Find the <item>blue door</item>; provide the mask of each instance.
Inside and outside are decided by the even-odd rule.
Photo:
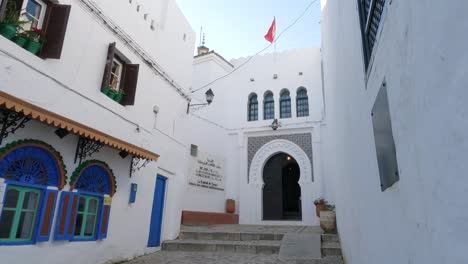
[[[162,176],[158,175],[157,177],[153,202],[150,226],[150,231],[148,243],[148,247],[156,247],[160,246],[161,242],[161,231],[163,215],[164,203],[166,184],[166,178]]]

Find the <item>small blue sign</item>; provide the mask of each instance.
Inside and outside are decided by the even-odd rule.
[[[136,200],[137,188],[138,185],[135,183],[131,183],[130,195],[129,199],[129,203],[135,203]]]

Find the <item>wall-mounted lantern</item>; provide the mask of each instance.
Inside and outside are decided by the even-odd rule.
[[[205,96],[207,103],[195,104],[190,104],[190,102],[187,106],[187,114],[188,114],[191,107],[198,106],[202,106],[211,104],[214,98],[214,94],[212,90],[210,88],[205,94]]]

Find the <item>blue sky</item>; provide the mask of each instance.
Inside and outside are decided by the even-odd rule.
[[[277,28],[277,35],[300,15],[312,0],[195,0],[176,0],[197,35],[196,47],[199,43],[200,26],[203,26],[203,31],[206,35],[206,46],[215,51],[227,59],[249,56],[258,52],[269,44],[264,38],[270,26],[274,16],[276,16]],[[315,46],[320,46],[320,1],[317,1],[294,27],[290,28],[277,42],[276,51]],[[272,47],[264,52],[273,52],[275,47]]]

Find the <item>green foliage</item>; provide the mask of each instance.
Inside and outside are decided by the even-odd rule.
[[[315,200],[314,199],[314,203],[317,207],[317,205],[321,205],[320,211],[335,211],[335,205],[331,204],[325,199],[321,197],[320,197]]]
[[[3,21],[1,22],[4,24],[8,24],[13,25],[17,28],[18,28],[25,24],[30,23],[29,21],[21,21],[20,18],[20,13],[17,8],[16,6],[16,2],[13,0],[8,0],[7,5],[5,16]]]

